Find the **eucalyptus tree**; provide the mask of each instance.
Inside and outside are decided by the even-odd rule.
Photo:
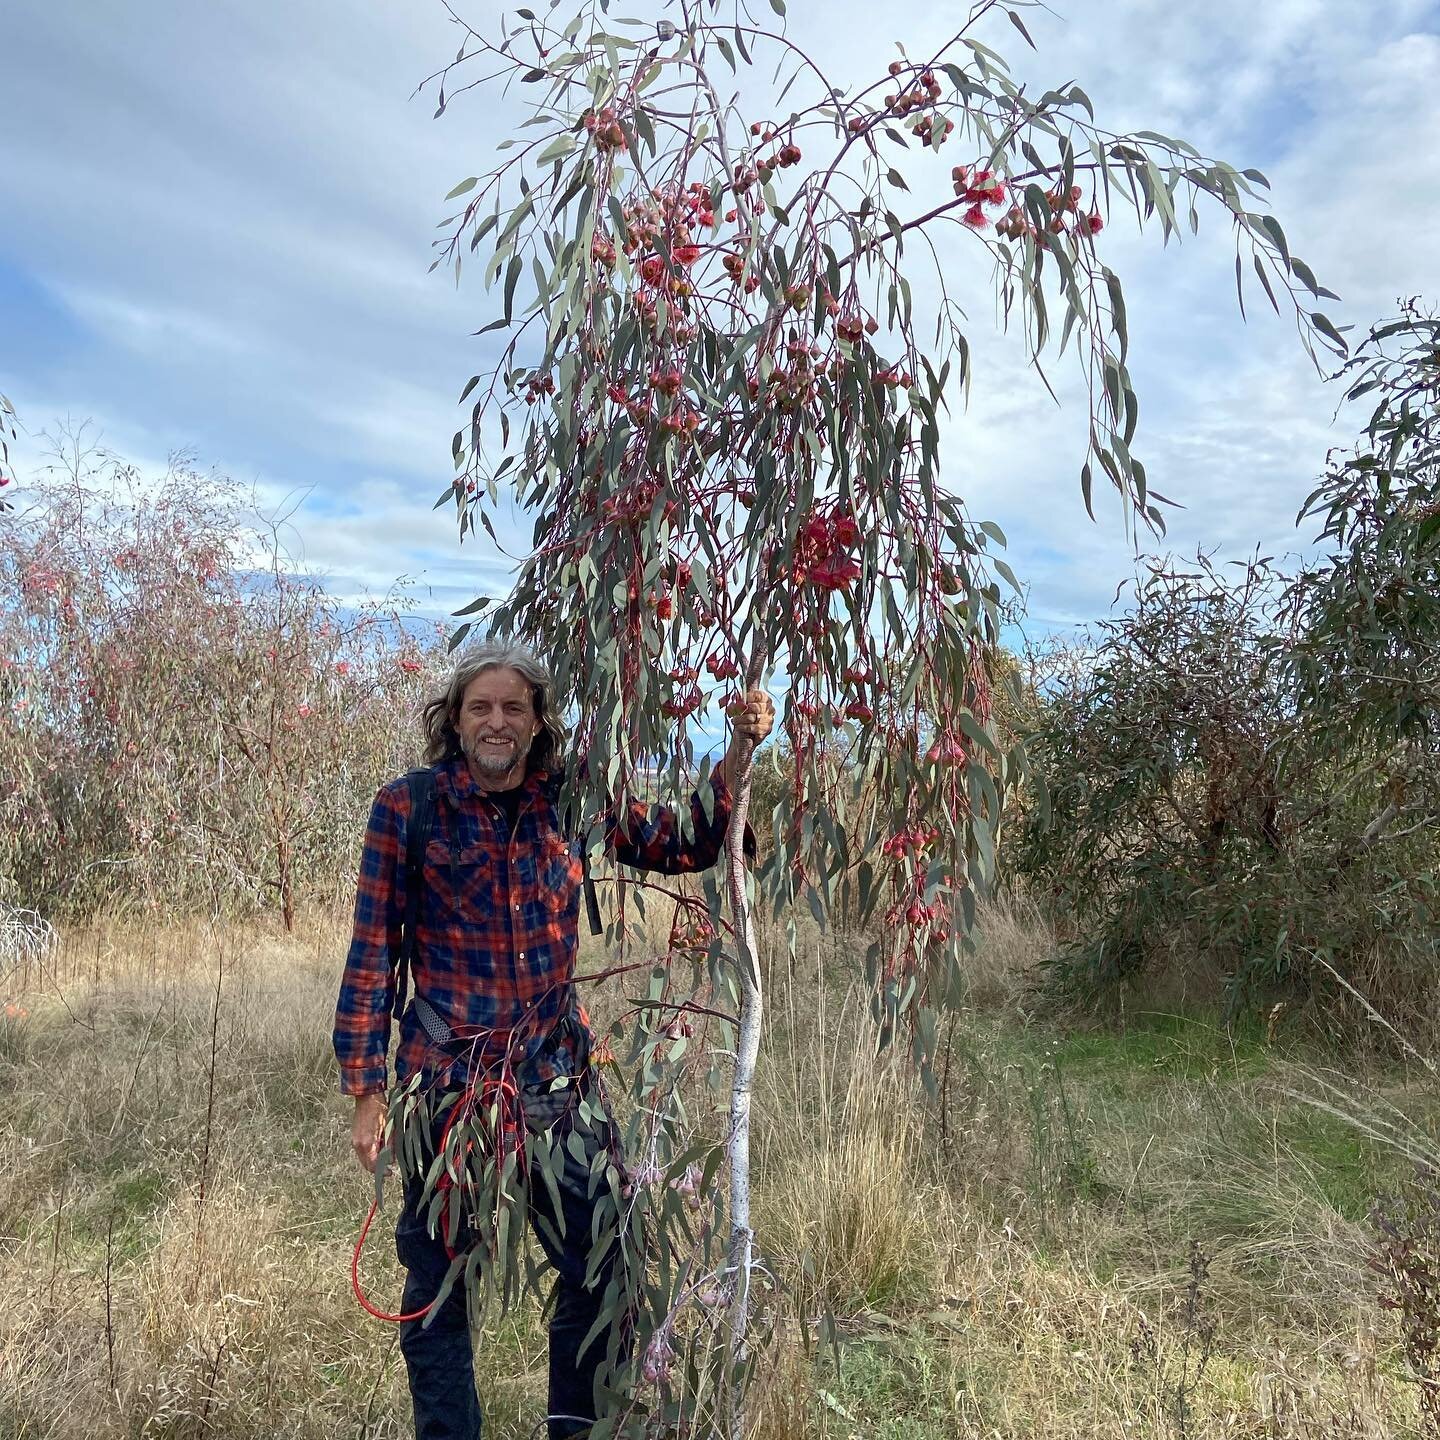
[[[754,907],[844,909],[876,924],[864,960],[882,1040],[905,1036],[924,1072],[940,1007],[958,1002],[976,886],[994,865],[994,826],[1021,757],[996,743],[987,658],[997,644],[1005,538],[944,481],[942,441],[960,435],[973,366],[966,305],[984,295],[1039,369],[1063,358],[1084,376],[1089,424],[1076,464],[1087,509],[1096,485],[1113,486],[1139,523],[1161,523],[1140,456],[1122,280],[1105,260],[1107,229],[1123,213],[1167,243],[1211,213],[1234,230],[1238,282],[1253,274],[1274,307],[1293,313],[1305,346],[1343,344],[1317,303],[1324,293],[1260,198],[1266,180],[1157,133],[1109,131],[1076,83],[1033,93],[1016,81],[996,45],[1003,36],[1029,38],[1021,10],[980,2],[957,33],[921,56],[898,47],[856,76],[831,77],[789,31],[784,7],[676,0],[628,16],[607,0],[558,0],[546,10],[512,9],[486,31],[465,25],[457,58],[433,78],[441,111],[468,89],[521,96],[526,113],[499,141],[496,164],[453,189],[434,265],[480,270],[499,359],[462,390],[469,417],[454,438],[455,480],[442,496],[467,534],[519,513],[534,523],[510,593],[466,607],[456,643],[479,617],[544,649],[577,720],[570,801],[591,846],[616,799],[681,794],[704,773],[713,718],[751,685],[783,677],[782,733],[794,766],[773,811],[774,851],[757,877],[732,845],[725,877],[730,921],[719,920],[719,896],[676,898],[669,953],[657,956],[629,1035],[636,1079],[626,1167],[607,1167],[616,1220],[598,1240],[634,1250],[630,1290],[611,1299],[636,1328],[635,1371],[612,1431],[688,1424],[742,1433],[756,1285],[766,1283],[751,1227],[748,1148],[751,1091],[763,1024]],[[693,1063],[731,1090],[726,1133],[697,1140],[677,1079]],[[753,759],[732,778],[736,836],[749,815]],[[912,196],[940,176],[940,202],[919,207]],[[513,1197],[517,1186],[491,1163],[493,1193]],[[712,1178],[728,1163],[728,1214]]]

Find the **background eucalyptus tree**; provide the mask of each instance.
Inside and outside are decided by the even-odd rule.
[[[1022,335],[1034,367],[1068,355],[1087,381],[1090,425],[1076,464],[1087,509],[1096,481],[1115,488],[1138,524],[1161,525],[1141,459],[1121,279],[1105,262],[1106,228],[1123,212],[1167,241],[1198,225],[1207,207],[1235,231],[1237,284],[1253,273],[1272,305],[1294,311],[1303,344],[1344,345],[1316,303],[1325,293],[1257,197],[1265,181],[1154,132],[1107,131],[1077,84],[1031,94],[1013,80],[996,42],[1027,35],[1022,13],[987,1],[934,53],[877,60],[873,73],[831,78],[786,32],[785,9],[681,0],[630,17],[604,0],[538,11],[518,7],[484,32],[467,26],[457,58],[434,78],[441,111],[462,89],[512,87],[530,103],[494,167],[455,186],[435,266],[478,266],[503,343],[497,363],[463,387],[470,418],[454,438],[455,480],[438,502],[455,504],[462,533],[497,530],[515,509],[534,523],[511,593],[467,606],[457,644],[477,617],[537,644],[552,660],[576,727],[571,802],[592,845],[614,800],[674,798],[706,776],[714,719],[747,684],[777,680],[792,778],[774,806],[771,859],[752,881],[735,846],[726,875],[731,923],[719,922],[718,895],[677,897],[669,954],[655,956],[650,991],[628,1034],[635,1071],[629,1176],[610,1166],[616,1236],[636,1252],[631,1293],[611,1297],[638,1326],[634,1382],[613,1430],[715,1425],[740,1435],[756,1264],[749,1218],[748,1105],[762,1022],[753,904],[883,920],[864,954],[882,1042],[904,1034],[923,1073],[934,1046],[937,1007],[957,1003],[976,889],[991,873],[1001,800],[1024,760],[995,741],[989,659],[998,643],[1004,537],[945,483],[941,442],[972,382],[966,296],[951,289],[961,248],[986,256],[1000,323]],[[733,1056],[728,1133],[701,1137],[678,1099],[677,1072],[716,1054]],[[917,210],[911,185],[936,166],[949,175],[944,203]],[[732,778],[737,835],[750,809],[751,766]],[[729,1217],[711,1182],[729,1148]]]
[[[1440,359],[1440,325],[1414,305],[1371,329],[1335,377],[1350,408],[1363,407],[1357,443],[1334,450],[1297,520],[1311,553],[1295,561],[1150,561],[1124,614],[1091,630],[1084,664],[1055,675],[1037,702],[1028,749],[1032,765],[1051,776],[1046,823],[1033,811],[1013,856],[1023,883],[1045,896],[1067,939],[1052,974],[1071,994],[1095,1000],[1147,975],[1193,996],[1223,991],[1230,1010],[1293,1011],[1340,1040],[1376,1027],[1353,1006],[1359,996],[1408,1034],[1431,1034],[1439,947],[1436,837],[1440,832]]]

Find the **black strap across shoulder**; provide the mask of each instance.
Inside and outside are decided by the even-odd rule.
[[[406,839],[406,888],[402,927],[401,951],[398,961],[394,1013],[398,1020],[405,1010],[410,974],[418,948],[418,928],[424,900],[424,858],[433,824],[435,789],[435,772],[432,767],[412,769],[406,776],[410,802]]]

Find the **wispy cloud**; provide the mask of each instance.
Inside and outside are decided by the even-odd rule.
[[[0,385],[37,427],[62,414],[96,416],[113,448],[152,459],[185,447],[277,501],[304,496],[289,524],[303,558],[346,595],[412,574],[434,614],[503,583],[508,564],[477,541],[458,546],[452,516],[430,508],[448,476],[459,386],[493,354],[493,340],[469,337],[491,314],[479,286],[426,275],[443,193],[485,163],[513,115],[491,96],[470,95],[436,124],[432,98],[409,99],[418,80],[453,54],[459,39],[440,6],[342,8],[327,0],[276,7],[80,2],[7,16],[7,143],[0,155],[0,257],[45,304],[10,304],[0,283]],[[1038,56],[1008,31],[1004,42],[1034,84],[1079,79],[1106,123],[1179,133],[1202,148],[1266,170],[1292,245],[1346,301],[1343,318],[1364,327],[1406,293],[1440,294],[1440,97],[1440,4],[1433,0],[1215,0],[1204,6],[1157,6],[1149,0],[1085,0],[1064,19],[1027,11]],[[1256,291],[1247,324],[1235,308],[1229,234],[1215,226],[1167,254],[1120,223],[1104,232],[1108,258],[1126,276],[1143,425],[1137,441],[1155,487],[1176,498],[1169,544],[1283,552],[1297,544],[1294,511],[1339,432],[1330,426],[1334,398]],[[1077,478],[1082,394],[1061,374],[1058,412],[1013,342],[995,338],[983,269],[958,251],[945,265],[970,302],[978,362],[972,401],[947,432],[946,480],[1005,528],[1038,625],[1063,625],[1100,614],[1135,560],[1112,498],[1098,496],[1099,522],[1085,518]],[[822,9],[791,5],[792,34],[842,76],[866,74],[894,38],[916,54],[960,23],[964,6],[900,0],[880,13],[863,0],[838,0]]]

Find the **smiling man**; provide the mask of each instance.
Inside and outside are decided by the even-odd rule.
[[[610,1270],[605,1266],[585,1285],[592,1225],[591,1159],[611,1138],[599,1128],[576,1123],[574,1097],[586,1090],[590,1036],[573,994],[582,866],[576,837],[566,833],[558,811],[563,743],[547,670],[528,649],[492,640],[468,650],[423,712],[428,779],[418,791],[411,776],[386,784],[374,800],[361,860],[353,931],[333,1033],[343,1092],[355,1097],[352,1145],[365,1170],[375,1169],[386,1120],[387,1055],[407,898],[406,854],[423,854],[413,934],[405,947],[412,960],[415,997],[399,1017],[396,1083],[420,1073],[436,1104],[507,1066],[515,1076],[526,1126],[580,1140],[564,1146],[556,1216],[548,1189],[530,1199],[548,1223],[535,1229],[558,1276],[550,1332],[549,1432],[552,1439],[586,1434],[595,1416],[595,1380],[607,1346],[598,1340],[578,1354],[597,1317]],[[763,742],[774,724],[774,706],[756,689],[733,722],[731,748],[711,775],[709,805],[698,791],[690,801],[689,839],[675,812],[634,802],[608,826],[608,851],[619,864],[666,873],[693,872],[715,864],[732,808],[727,779],[737,745]],[[419,1440],[479,1440],[481,1430],[464,1289],[457,1285],[435,1316],[401,1327]],[[411,1177],[397,1225],[396,1250],[407,1271],[402,1312],[419,1311],[436,1298],[451,1258],[422,1211],[420,1182]],[[429,789],[432,803],[411,804]]]

